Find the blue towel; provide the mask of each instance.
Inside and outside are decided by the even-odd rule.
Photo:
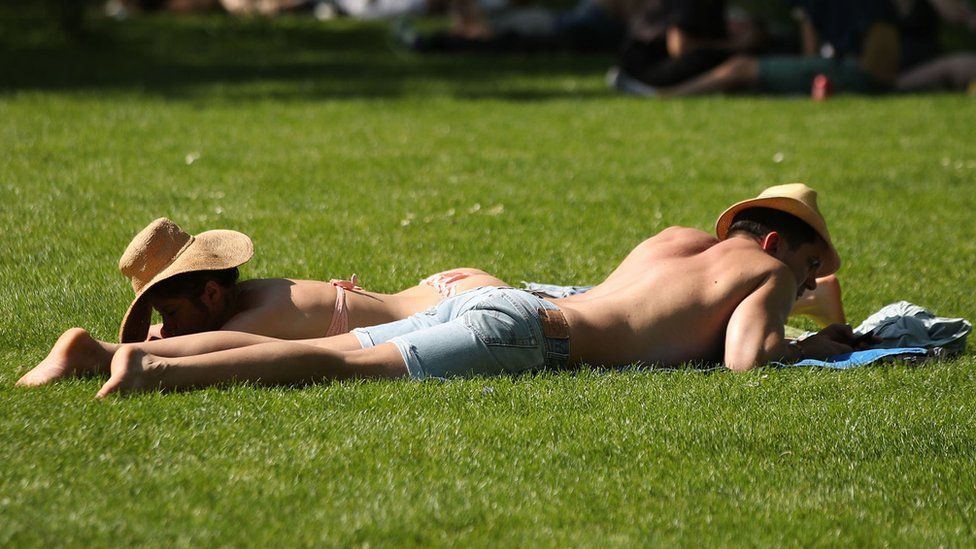
[[[859,351],[832,356],[825,360],[806,359],[793,364],[773,363],[781,367],[807,367],[811,366],[835,369],[848,369],[873,363],[886,358],[890,360],[901,359],[913,360],[925,358],[928,353],[926,349],[918,347],[906,347],[902,348],[874,349]]]

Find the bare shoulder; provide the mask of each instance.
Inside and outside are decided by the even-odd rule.
[[[736,264],[745,266],[741,271],[745,276],[748,283],[754,284],[756,290],[760,289],[771,294],[780,296],[791,304],[796,299],[797,284],[794,275],[788,266],[765,253],[752,250],[738,255],[732,259]]]
[[[677,226],[671,226],[657,233],[654,238],[667,239],[703,240],[711,242],[717,242],[718,240],[715,236],[699,229]]]
[[[718,239],[714,236],[698,229],[676,226],[672,226],[665,229],[638,245],[634,250],[640,253],[687,255],[700,252],[710,248],[719,243]]]

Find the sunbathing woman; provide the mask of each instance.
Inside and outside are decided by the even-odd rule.
[[[360,287],[354,274],[351,280],[320,281],[285,279],[257,279],[238,282],[238,267],[250,259],[254,251],[250,239],[242,233],[226,230],[214,230],[191,236],[170,220],[161,217],[143,230],[131,242],[120,260],[120,270],[130,280],[136,295],[124,317],[119,332],[120,343],[126,344],[216,330],[244,332],[290,340],[325,337],[345,333],[352,329],[398,320],[432,307],[444,299],[473,288],[489,285],[504,286],[504,282],[479,269],[461,268],[438,273],[425,279],[418,285],[395,294],[372,293]],[[45,360],[18,381],[18,385],[41,385],[65,376],[107,370],[111,357],[120,345],[95,340],[84,329],[74,328],[62,334]],[[160,313],[162,324],[149,326],[153,308]]]

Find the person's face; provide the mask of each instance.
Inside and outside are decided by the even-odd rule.
[[[786,263],[796,278],[797,284],[797,299],[806,290],[814,290],[817,284],[816,280],[818,272],[822,264],[823,247],[818,243],[804,244],[793,250],[784,243],[779,259]]]
[[[219,329],[222,309],[225,300],[224,295],[215,283],[209,282],[199,298],[177,297],[154,297],[150,299],[151,306],[160,313],[163,323],[161,334],[163,338],[192,334]]]

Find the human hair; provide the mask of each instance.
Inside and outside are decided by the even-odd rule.
[[[737,233],[743,233],[761,239],[771,232],[776,231],[785,239],[790,249],[794,250],[805,244],[817,243],[821,238],[817,232],[809,225],[797,217],[782,211],[770,208],[760,207],[746,209],[736,214],[728,231],[728,236]]]
[[[239,270],[236,266],[228,269],[195,271],[179,274],[162,281],[151,288],[148,293],[154,298],[184,298],[197,299],[203,292],[204,288],[209,281],[213,281],[221,286],[229,289],[235,285],[239,277]]]

